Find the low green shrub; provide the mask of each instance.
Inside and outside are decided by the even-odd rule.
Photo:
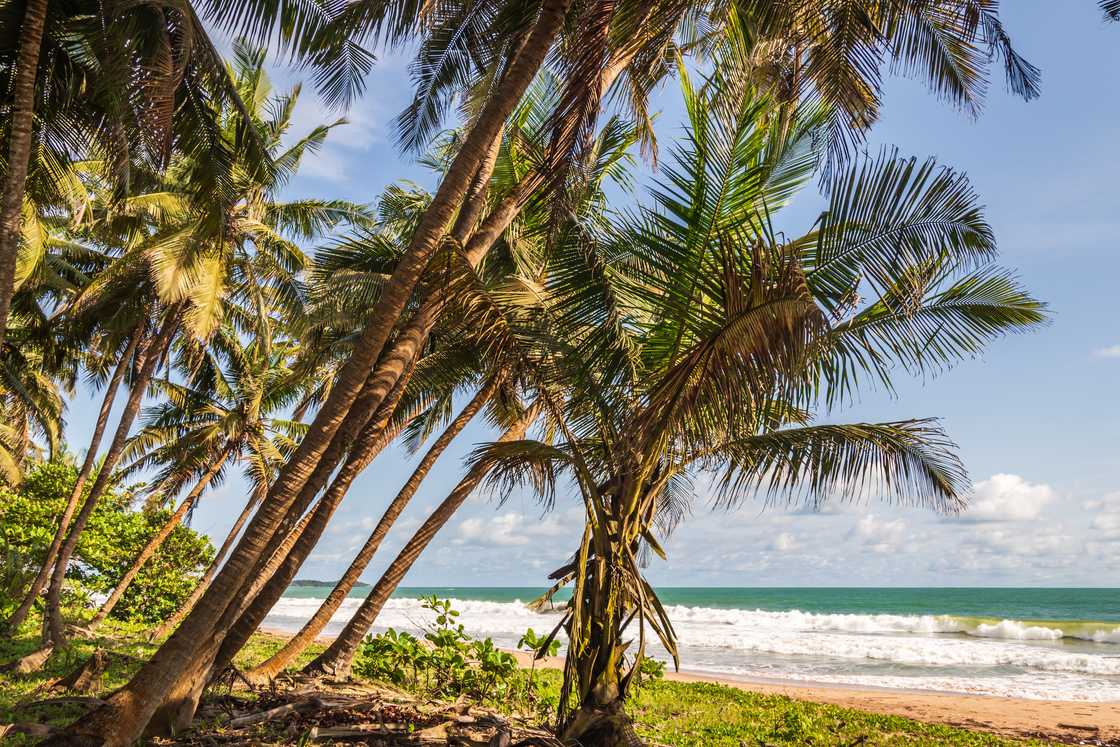
[[[5,616],[11,612],[44,558],[78,473],[73,466],[55,461],[33,465],[18,489],[0,488],[0,582],[0,612]],[[80,538],[68,572],[67,604],[89,604],[90,595],[109,593],[131,565],[136,555],[170,516],[170,510],[140,511],[130,510],[136,494],[128,488],[114,487],[101,498]],[[157,622],[172,614],[193,589],[197,579],[213,558],[214,549],[207,537],[181,525],[174,530],[153,557],[144,566],[111,614],[118,620],[147,623]]]
[[[466,633],[463,625],[458,622],[459,612],[452,608],[450,600],[441,600],[433,595],[422,599],[423,607],[434,614],[434,622],[423,632],[423,639],[390,628],[384,634],[367,636],[355,658],[354,671],[360,676],[427,693],[435,697],[453,698],[463,696],[482,702],[508,702],[511,696],[521,697],[524,693],[520,683],[516,657],[498,649],[490,638],[476,639]]]

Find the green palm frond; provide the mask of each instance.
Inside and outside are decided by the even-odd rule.
[[[718,504],[732,507],[757,491],[771,501],[806,502],[815,509],[829,499],[858,500],[873,498],[929,507],[944,512],[956,513],[964,508],[971,487],[965,470],[943,430],[932,419],[873,424],[824,425],[773,431],[724,443],[713,451],[728,461],[719,485]]]
[[[896,289],[832,328],[824,344],[828,349],[822,368],[828,387],[829,403],[850,399],[858,389],[862,374],[869,373],[881,384],[891,391],[894,365],[901,363],[910,374],[935,374],[948,369],[958,361],[979,356],[992,340],[1009,333],[1033,330],[1048,320],[1046,305],[1030,296],[1011,273],[998,267],[986,266],[959,277],[941,267],[915,288],[915,282],[907,279]]]
[[[890,292],[900,271],[943,258],[957,266],[968,268],[988,263],[997,253],[992,229],[984,218],[979,198],[966,175],[938,165],[932,158],[923,162],[899,157],[893,150],[883,150],[877,158],[854,165],[834,182],[827,211],[820,218],[818,232],[800,243],[801,258],[811,290],[830,314],[843,314],[853,295],[863,292],[865,284],[879,294]]]

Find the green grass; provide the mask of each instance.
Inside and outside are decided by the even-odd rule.
[[[993,747],[1042,743],[1017,741],[951,727],[931,725],[899,717],[877,715],[846,708],[808,703],[776,695],[762,695],[715,684],[657,681],[644,685],[631,701],[630,712],[637,720],[639,733],[649,741],[667,745],[717,747],[818,745],[832,747],[839,745],[952,745]],[[115,657],[98,691],[103,694],[123,684],[154,647],[143,642],[138,628],[112,623],[104,625],[102,636],[94,640],[75,640],[70,650],[52,656],[43,672],[22,676],[0,675],[0,723],[31,721],[60,725],[70,722],[85,710],[79,704],[27,706],[27,702],[60,694],[43,691],[47,682],[72,670],[99,647],[135,658]],[[264,660],[283,644],[276,636],[256,635],[237,658],[238,665],[243,667]],[[35,624],[28,624],[15,639],[0,641],[0,662],[28,653],[36,648]],[[559,671],[545,670],[534,673],[545,701],[554,700],[559,684]],[[296,662],[299,667],[322,649],[314,646]],[[18,737],[4,744],[29,744]]]
[[[879,715],[841,707],[804,702],[777,695],[764,695],[715,684],[660,681],[642,687],[629,710],[637,720],[639,734],[651,741],[671,745],[712,747],[750,745],[952,745],[982,746],[1041,744],[1006,739],[983,733],[924,723],[900,717]]]

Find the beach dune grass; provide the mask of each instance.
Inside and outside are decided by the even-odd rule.
[[[660,680],[644,684],[633,697],[631,714],[636,718],[639,734],[649,742],[663,745],[709,747],[824,745],[950,745],[995,747],[1043,743],[1017,740],[952,727],[928,724],[904,718],[867,713],[853,709],[796,700],[784,696],[760,694],[716,684]],[[83,706],[71,703],[31,705],[32,701],[64,694],[44,690],[49,681],[66,674],[99,648],[115,653],[97,691],[106,693],[123,684],[154,647],[144,641],[141,629],[112,622],[93,640],[74,638],[71,650],[51,658],[46,668],[32,675],[0,674],[0,723],[32,721],[62,726],[81,714]],[[243,650],[236,663],[240,667],[250,666],[272,655],[285,641],[279,635],[257,634]],[[35,623],[29,623],[13,638],[0,641],[0,661],[9,661],[33,650],[38,644]],[[538,670],[533,674],[544,697],[555,697],[561,678],[556,670]],[[323,650],[318,645],[310,647],[295,664],[297,668]],[[17,737],[4,744],[29,744],[33,741]]]

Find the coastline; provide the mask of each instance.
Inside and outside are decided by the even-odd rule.
[[[746,691],[784,696],[799,700],[832,705],[868,712],[904,717],[928,723],[942,724],[1013,737],[1055,739],[1067,742],[1081,740],[1100,740],[1106,742],[1120,742],[1120,701],[1057,701],[944,692],[846,686],[842,684],[747,679],[683,670],[679,672],[667,671],[664,678],[674,681],[718,684]],[[546,657],[536,662],[537,667],[562,668],[564,657]],[[258,633],[287,639],[293,634],[276,628],[263,627]],[[528,652],[505,649],[517,657],[522,666],[530,666],[532,659]],[[332,636],[319,636],[319,642],[330,643]]]

